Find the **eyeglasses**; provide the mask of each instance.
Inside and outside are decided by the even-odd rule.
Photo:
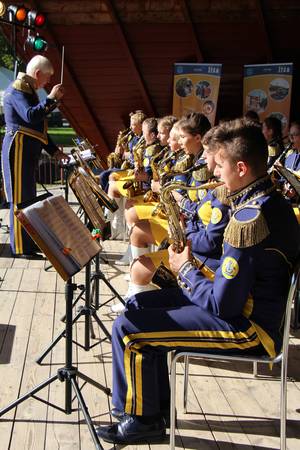
[[[300,133],[288,133],[289,137],[295,137],[300,136]]]

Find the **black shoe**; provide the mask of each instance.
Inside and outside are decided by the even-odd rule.
[[[19,258],[31,260],[43,260],[45,259],[43,255],[33,252],[32,253],[24,254],[25,253],[19,254],[13,254],[11,255],[15,258]]]
[[[166,435],[166,430],[164,421],[162,419],[158,419],[150,424],[144,424],[135,416],[126,415],[120,422],[109,426],[98,427],[96,430],[97,435],[106,442],[123,445],[145,443],[157,443],[163,441]]]
[[[123,420],[126,416],[128,416],[125,412],[120,410],[116,408],[112,408],[110,412],[111,416],[118,420],[119,421]],[[170,426],[170,410],[168,409],[163,409],[165,410],[161,411],[161,416],[165,422],[166,428],[169,428]]]

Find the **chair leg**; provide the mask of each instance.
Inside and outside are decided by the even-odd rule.
[[[280,450],[286,450],[286,431],[287,409],[287,360],[282,359],[281,365],[282,363],[281,372],[281,384],[280,405]]]
[[[257,362],[253,362],[253,376],[256,377],[258,376],[257,369],[258,365],[257,367]]]
[[[188,389],[188,385],[189,367],[189,358],[188,356],[184,356],[184,388],[183,403],[183,407],[185,415],[187,411],[187,403]]]
[[[172,359],[171,363],[170,382],[171,393],[170,406],[170,450],[175,450],[175,422],[176,400],[176,363],[177,359],[176,356]]]

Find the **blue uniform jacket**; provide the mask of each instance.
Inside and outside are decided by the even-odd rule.
[[[205,278],[197,269],[190,265],[185,273],[179,273],[179,281],[190,301],[200,306],[214,315],[229,322],[242,315],[248,318],[254,324],[262,342],[269,354],[274,354],[274,344],[278,351],[281,344],[280,328],[285,306],[290,273],[293,265],[299,253],[300,239],[299,227],[292,209],[286,200],[275,189],[268,176],[259,180],[231,197],[233,208],[233,214],[225,231],[223,254],[213,282]]]
[[[44,100],[40,101],[33,87],[33,79],[24,73],[19,73],[17,80],[11,83],[5,92],[4,97],[4,106],[6,129],[6,134],[5,145],[10,145],[10,141],[14,139],[16,131],[33,138],[33,143],[35,140],[42,143],[42,147],[50,154],[54,154],[57,148],[47,133],[47,124],[46,117],[52,110],[56,108],[56,102],[48,97]]]
[[[207,194],[198,207],[197,214],[192,217],[192,219],[186,222],[186,235],[187,239],[191,240],[192,246],[192,251],[193,255],[199,258],[203,261],[203,257],[207,257],[215,259],[220,259],[222,254],[222,248],[224,231],[229,221],[230,215],[230,209],[229,202],[227,199],[227,191],[225,186],[220,186],[213,190],[209,190]]]

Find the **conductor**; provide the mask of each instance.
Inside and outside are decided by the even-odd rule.
[[[36,197],[36,170],[41,152],[43,148],[52,156],[59,160],[68,158],[52,141],[47,132],[47,115],[56,108],[58,102],[63,95],[63,88],[61,84],[55,85],[45,99],[40,102],[36,90],[46,86],[54,72],[51,62],[44,56],[36,55],[29,62],[26,68],[26,73],[19,72],[16,80],[12,82],[6,90],[4,96],[4,112],[6,128],[2,149],[2,166],[5,194],[10,207],[10,244],[12,256],[22,258],[33,259],[38,258],[36,245],[22,227],[14,215],[17,204]]]

